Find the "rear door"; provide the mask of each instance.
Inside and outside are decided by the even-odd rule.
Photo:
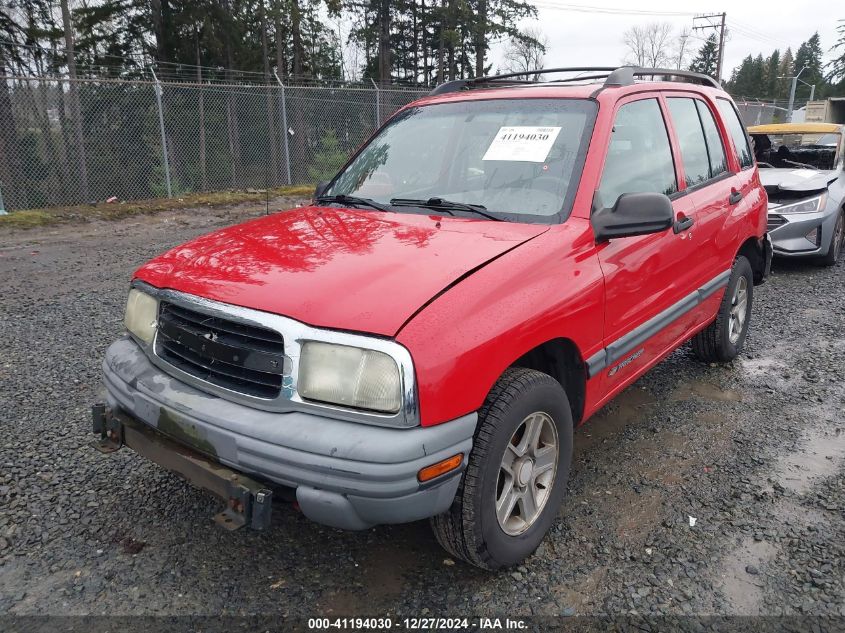
[[[681,265],[690,268],[690,283],[696,287],[707,286],[725,272],[726,267],[719,249],[715,248],[720,233],[734,205],[741,201],[741,196],[735,193],[736,185],[733,174],[729,171],[724,141],[718,128],[712,109],[704,99],[691,93],[668,93],[665,98],[671,127],[677,142],[680,164],[682,196],[686,197],[690,206],[690,217],[693,223],[686,232],[691,257]],[[713,316],[706,313],[703,317]]]
[[[730,213],[732,218],[743,219],[755,227],[754,231],[758,237],[762,237],[766,227],[767,199],[760,183],[749,140],[746,130],[733,103],[728,98],[716,97],[715,103],[724,127],[724,137],[729,140],[728,149],[729,168],[733,174],[730,180],[731,186],[731,196]],[[731,265],[736,254],[737,244],[735,239],[717,241],[715,246],[719,251],[723,265]],[[732,152],[729,145],[733,145]]]
[[[606,294],[603,375],[602,390],[607,398],[654,363],[681,338],[689,323],[684,300],[693,291],[695,265],[689,258],[692,252],[684,231],[676,232],[671,228],[656,234],[615,239],[598,245],[597,252],[605,279]],[[678,177],[669,129],[666,124],[665,106],[658,93],[644,93],[621,101],[616,108],[613,129],[595,201],[603,207],[612,207],[621,194],[633,192],[657,192],[670,195],[678,222],[695,212],[690,198],[678,194]]]

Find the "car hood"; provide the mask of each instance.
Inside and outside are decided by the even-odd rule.
[[[760,168],[759,173],[762,184],[770,195],[785,191],[792,192],[811,192],[826,189],[837,177],[837,172],[807,169],[789,168]]]
[[[421,306],[464,276],[506,252],[548,230],[549,226],[333,208],[306,207],[272,215],[202,236],[153,259],[136,271],[135,277],[159,288],[168,288],[227,303],[283,315],[314,326],[393,336]]]

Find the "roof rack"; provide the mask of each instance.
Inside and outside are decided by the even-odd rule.
[[[619,67],[565,67],[508,73],[499,75],[449,81],[436,86],[429,94],[436,95],[484,87],[515,85],[559,83],[603,79],[605,87],[629,86],[635,83],[636,78],[643,77],[661,78],[667,82],[672,77],[720,89],[720,83],[710,76],[695,72],[671,69],[650,68],[631,66]],[[546,81],[517,78],[562,73],[584,73],[586,72],[593,74]]]

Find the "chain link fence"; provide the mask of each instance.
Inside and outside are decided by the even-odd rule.
[[[774,101],[766,102],[759,100],[749,100],[739,97],[733,97],[745,125],[750,126],[774,123],[785,123],[789,120],[787,116],[788,111],[787,106],[789,101]],[[797,109],[801,104],[795,103],[794,108]]]
[[[275,187],[292,184],[310,184],[330,178],[356,148],[400,107],[428,93],[426,89],[379,87],[375,84],[270,85],[78,79],[17,77],[6,79],[5,91],[0,88],[0,209],[12,210],[79,204],[116,198],[126,200],[179,196],[194,192]],[[766,102],[739,97],[735,99],[745,125],[786,121],[786,102]]]
[[[5,93],[0,90],[0,193],[8,210],[79,204],[116,197],[125,200],[180,196],[192,192],[271,187],[312,183],[330,177],[356,148],[398,108],[426,94],[428,90],[361,85],[309,86],[174,83],[149,81],[17,78],[8,79]]]

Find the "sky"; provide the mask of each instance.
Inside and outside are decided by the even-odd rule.
[[[575,0],[571,3],[560,0],[529,0],[539,9],[539,18],[534,24],[549,38],[544,67],[593,65],[602,66],[620,63],[626,55],[627,50],[622,41],[624,32],[633,25],[655,22],[670,22],[678,33],[685,27],[706,24],[704,20],[693,22],[694,14],[727,12],[728,40],[725,47],[724,76],[728,78],[732,69],[740,64],[747,55],[768,54],[777,47],[782,51],[789,45],[794,52],[801,43],[818,30],[826,61],[833,57],[829,50],[837,40],[837,19],[845,19],[845,3],[828,0],[738,0],[726,6],[700,1],[640,0],[636,3],[626,3],[622,0]],[[501,61],[505,42],[492,48],[490,57],[495,69]],[[694,51],[714,31],[692,31]],[[612,11],[627,11],[631,14],[602,13],[608,9]]]

